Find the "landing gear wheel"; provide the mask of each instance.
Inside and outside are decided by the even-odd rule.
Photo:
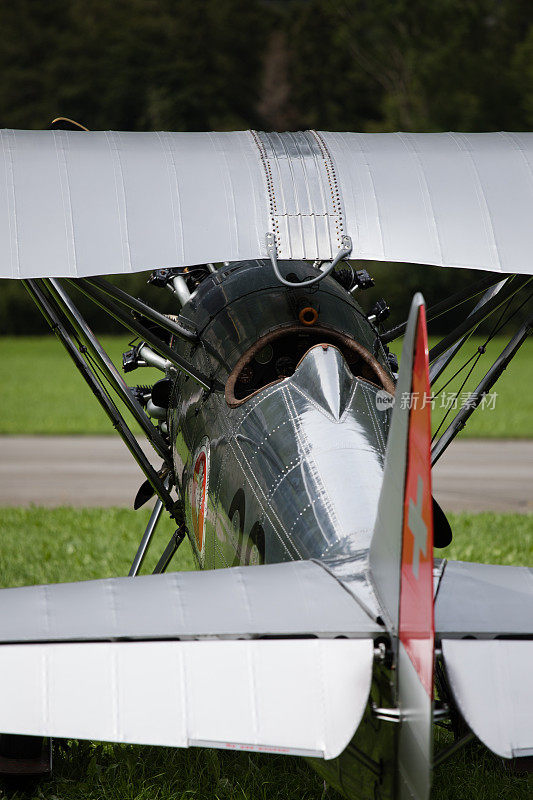
[[[265,538],[263,529],[260,523],[255,523],[250,533],[246,550],[245,559],[245,565],[259,565],[264,563],[265,557]]]
[[[14,778],[37,778],[51,775],[52,759],[51,740],[47,738],[31,736],[8,734],[0,734],[0,776]]]

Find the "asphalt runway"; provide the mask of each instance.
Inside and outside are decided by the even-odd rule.
[[[111,436],[89,437],[17,437],[0,437],[0,505],[26,506],[32,504],[52,507],[60,505],[91,506],[132,506],[135,494],[143,479],[142,473],[119,438]],[[533,512],[533,441],[493,440],[463,440],[453,443],[434,468],[434,494],[444,509],[450,511],[502,511]],[[144,442],[146,453],[154,452]],[[159,467],[159,461],[155,458],[152,463]]]

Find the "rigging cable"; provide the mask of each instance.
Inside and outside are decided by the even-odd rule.
[[[460,394],[476,366],[481,356],[485,354],[487,346],[494,337],[518,312],[533,296],[533,291],[505,318],[504,317],[512,303],[517,298],[511,297],[504,306],[495,324],[483,344],[478,346],[477,350],[451,377],[448,381],[439,388],[431,397],[432,401],[465,369],[472,360],[475,360],[455,396]],[[434,441],[453,408],[451,404],[432,437],[432,442]],[[469,338],[476,331],[479,326],[478,326],[469,334]]]

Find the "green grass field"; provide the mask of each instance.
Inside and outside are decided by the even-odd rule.
[[[325,795],[322,780],[301,759],[193,749],[181,751],[164,748],[68,742],[62,744],[55,756],[54,778],[22,793],[0,783],[0,800],[81,800],[293,800],[334,800],[339,796],[330,789]],[[44,509],[35,507],[30,509],[0,508],[0,532],[2,543],[0,562],[0,585],[7,586],[102,577],[126,574],[149,511],[137,512],[121,509]],[[482,745],[474,742],[436,770],[432,800],[527,800],[533,790],[531,778],[512,772],[504,762],[490,754]],[[448,515],[455,533],[454,543],[442,555],[452,558],[507,564],[530,565],[533,553],[533,529],[528,515],[485,514]],[[169,521],[158,530],[153,552],[147,558],[146,569],[150,569],[173,530]],[[194,561],[186,541],[173,562],[173,569],[192,569]],[[441,747],[448,742],[444,733],[438,742]]]
[[[3,387],[2,412],[0,419],[0,434],[113,434],[114,430],[108,418],[76,369],[60,343],[53,334],[36,337],[0,337],[0,382]],[[121,372],[122,354],[128,347],[128,334],[124,336],[103,336],[100,340]],[[141,368],[125,377],[130,385],[141,384],[150,384],[161,378],[162,374],[155,369]],[[140,431],[126,411],[124,415],[135,431]]]
[[[533,438],[533,341],[530,337],[524,344],[492,390],[496,395],[494,399],[494,410],[488,406],[476,410],[465,428],[459,435],[464,437],[519,438]],[[466,385],[464,391],[472,391],[508,342],[507,337],[495,337],[486,348],[486,353],[481,356]],[[437,393],[470,357],[484,341],[481,337],[472,336],[433,387]],[[450,393],[454,393],[457,397],[459,409],[464,398],[461,396],[460,387],[473,362],[445,387],[445,402],[450,401]],[[432,412],[432,422],[434,431],[445,415],[447,409],[442,407],[443,394],[436,399]],[[452,409],[441,432],[451,420],[455,413]],[[397,346],[390,349],[400,354],[400,343],[394,343]],[[429,345],[430,349],[438,340],[430,337]]]
[[[0,382],[3,388],[0,421],[0,434],[111,434],[114,429],[53,335],[38,337],[0,337]],[[461,435],[475,437],[528,438],[533,436],[533,341],[528,340],[495,387],[496,392],[495,409],[478,409]],[[506,339],[496,338],[490,345],[472,375],[470,389],[474,388],[479,379],[506,343]],[[112,337],[102,337],[102,342],[119,367],[122,352],[127,349],[127,337]],[[439,382],[440,386],[469,356],[482,340],[473,338]],[[131,384],[152,382],[161,376],[156,370],[140,369],[126,377]],[[434,424],[438,424],[444,413],[439,400],[433,412]],[[461,379],[456,379],[446,388],[446,392],[458,391]]]

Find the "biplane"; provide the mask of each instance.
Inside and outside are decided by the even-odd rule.
[[[445,368],[481,323],[493,316],[496,330],[509,320],[517,294],[531,286],[533,242],[533,133],[372,134],[308,132],[141,133],[65,130],[60,120],[51,131],[1,131],[0,184],[0,268],[2,277],[21,280],[145,475],[134,506],[155,502],[128,576],[87,582],[5,589],[0,592],[0,766],[3,772],[49,770],[52,737],[188,747],[215,747],[302,756],[347,798],[429,798],[432,770],[475,736],[497,755],[524,763],[533,756],[533,574],[530,569],[434,559],[434,548],[447,545],[453,533],[432,494],[431,470],[531,332],[532,316],[526,318],[444,431],[432,441],[429,401]],[[387,330],[385,302],[363,311],[370,275],[354,260],[475,268],[487,274],[426,310],[421,293],[415,294],[406,323]],[[130,386],[99,342],[77,304],[79,291],[135,336],[123,360],[125,376],[149,364],[162,376],[151,386]],[[165,314],[102,277],[151,270],[150,283],[173,296],[174,314]],[[156,525],[165,510],[177,526],[152,575],[139,574]],[[461,322],[429,351],[426,324],[459,305],[466,309]],[[200,572],[167,572],[176,550],[188,538]],[[436,724],[454,731],[454,744],[434,752],[433,735]],[[149,458],[124,418],[124,408],[136,419],[154,457]],[[387,344],[403,335],[400,367]]]

